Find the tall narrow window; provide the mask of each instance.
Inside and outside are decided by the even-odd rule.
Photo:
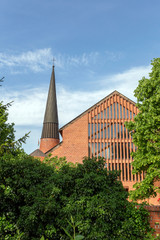
[[[123,125],[121,123],[121,138],[123,138]]]
[[[113,104],[114,112],[114,119],[116,119],[116,114],[115,103]]]
[[[110,125],[108,124],[107,128],[108,126],[108,139],[110,139]]]
[[[127,159],[127,143],[125,143],[125,159]]]
[[[107,159],[107,143],[105,143],[105,159]]]
[[[103,141],[101,144],[101,149],[102,157],[104,157],[104,152],[103,145]]]
[[[122,159],[124,159],[124,150],[123,143],[121,143],[121,147],[122,155]]]
[[[115,141],[115,158],[117,161],[117,143]]]
[[[93,138],[93,122],[92,124],[91,132],[92,136],[92,140]]]
[[[129,110],[127,108],[127,119],[129,119]]]
[[[92,143],[92,158],[94,155],[94,143]]]
[[[100,123],[98,123],[98,139],[100,139]]]
[[[120,138],[120,134],[119,123],[117,124],[117,128],[118,140]]]
[[[118,143],[118,157],[120,160],[120,143]]]
[[[101,139],[103,139],[103,123],[101,123]]]
[[[90,140],[90,123],[88,123],[88,136]]]
[[[126,140],[126,129],[124,125],[124,137]]]
[[[108,143],[108,160],[110,160],[110,151],[111,153],[110,148],[110,143]]]
[[[106,133],[106,123],[104,123],[104,130],[105,140],[107,138]]]
[[[98,113],[98,121],[100,118],[100,113]]]
[[[119,163],[119,171],[121,171],[121,163]],[[120,175],[120,181],[121,179],[121,173]]]
[[[111,122],[111,137],[113,140],[113,124]]]
[[[133,119],[135,117],[135,113],[133,113]]]
[[[97,139],[97,123],[95,123],[95,139]]]
[[[101,111],[101,119],[103,119],[103,111]]]
[[[114,153],[113,142],[111,146],[112,146],[112,161],[114,158]]]
[[[112,171],[114,171],[114,163],[112,163]]]
[[[112,119],[112,104],[110,107],[110,119]]]
[[[131,164],[129,162],[129,179],[131,182]]]
[[[130,137],[129,130],[127,130],[128,140]]]
[[[95,143],[95,157],[97,154],[97,143]]]
[[[132,119],[132,111],[130,111],[130,119]]]
[[[90,143],[88,143],[88,157],[90,157]]]
[[[116,138],[116,123],[114,123],[114,138]]]
[[[122,178],[124,182],[124,163],[122,163]]]
[[[117,163],[115,163],[115,169],[117,172]]]
[[[104,109],[104,119],[106,119],[106,109]]]
[[[100,156],[100,142],[98,142],[98,156]]]
[[[130,160],[130,143],[128,143],[128,157]]]
[[[120,119],[122,119],[122,105],[120,105]]]
[[[107,119],[109,119],[109,107],[107,107]]]
[[[125,119],[125,107],[123,107],[123,119]]]
[[[119,104],[117,102],[117,119],[119,119]]]
[[[128,182],[128,164],[126,162],[126,179]]]

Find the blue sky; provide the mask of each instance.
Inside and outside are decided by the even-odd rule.
[[[5,78],[3,85],[0,89],[1,100],[5,102],[10,101],[14,101],[9,110],[9,121],[15,123],[16,129],[16,138],[20,137],[30,130],[31,132],[30,137],[24,147],[26,152],[30,153],[38,147],[38,140],[41,136],[42,125],[49,83],[52,69],[53,57],[55,60],[55,70],[57,89],[57,94],[59,121],[60,126],[62,126],[92,105],[113,91],[117,90],[128,97],[134,100],[133,92],[142,76],[147,76],[151,68],[150,63],[152,59],[160,56],[160,0],[138,0],[133,1],[123,0],[80,0],[47,0],[43,1],[31,0],[0,0],[0,7],[1,11],[0,18],[0,76]]]

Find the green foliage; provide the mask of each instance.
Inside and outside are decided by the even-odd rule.
[[[127,128],[132,131],[133,139],[134,144],[138,147],[136,153],[132,153],[134,160],[133,165],[134,169],[133,173],[141,173],[143,170],[145,173],[145,179],[141,182],[135,184],[136,190],[131,193],[131,198],[135,200],[139,199],[143,199],[147,198],[151,196],[156,196],[156,191],[160,189],[154,185],[155,181],[160,181],[160,58],[152,60],[152,71],[149,75],[148,79],[144,77],[139,82],[138,86],[134,92],[137,99],[137,105],[140,111],[136,117],[135,116],[134,122],[130,122],[126,123]]]

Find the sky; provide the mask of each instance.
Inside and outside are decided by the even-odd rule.
[[[143,76],[148,77],[148,74],[151,70],[151,60],[160,56],[160,0],[136,0],[132,1],[124,0],[49,0],[0,0],[0,77],[5,77],[2,87],[0,87],[0,100],[5,103],[13,101],[12,105],[9,109],[9,122],[15,122],[16,139],[31,131],[30,136],[24,146],[24,150],[29,154],[38,148],[38,142],[41,137],[42,128],[47,97],[53,62],[54,58],[58,109],[59,123],[60,127],[77,116],[113,91],[116,90],[135,101],[134,91],[138,84],[138,82]]]

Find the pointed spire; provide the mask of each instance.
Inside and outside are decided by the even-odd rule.
[[[54,69],[54,65],[52,71],[52,72],[49,89],[48,96],[45,113],[43,125],[42,134],[41,139],[46,138],[48,138],[59,139],[58,118],[57,104],[56,95],[55,78]]]

